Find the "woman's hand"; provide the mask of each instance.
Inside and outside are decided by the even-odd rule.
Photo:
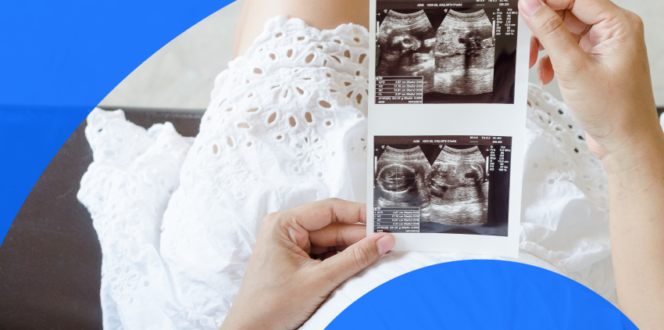
[[[395,243],[394,236],[387,234],[376,234],[366,237],[366,226],[357,224],[366,222],[366,205],[334,199],[329,199],[304,205],[291,210],[270,214],[263,220],[258,237],[238,294],[223,324],[221,329],[294,329],[302,325],[317,309],[335,288],[360,271],[372,264],[391,249]]]
[[[644,39],[643,23],[638,16],[615,5],[608,0],[546,0],[545,4],[537,0],[519,0],[520,13],[535,35],[531,43],[531,67],[536,62],[538,50],[545,48],[550,56],[539,61],[538,74],[543,83],[549,83],[556,73],[563,97],[577,122],[585,129],[589,148],[602,161],[607,172],[610,195],[610,223],[612,253],[619,307],[641,329],[660,329],[664,323],[664,208],[661,199],[664,194],[664,134],[657,118]]]
[[[621,171],[638,165],[639,161],[634,155],[634,144],[646,140],[662,140],[662,130],[657,120],[644,36],[643,23],[638,16],[617,6],[608,0],[519,0],[520,13],[533,32],[530,63],[532,67],[537,60],[538,50],[546,49],[549,55],[542,58],[538,65],[538,74],[541,81],[547,85],[557,75],[562,95],[577,122],[585,129],[590,150],[603,161],[608,172]]]

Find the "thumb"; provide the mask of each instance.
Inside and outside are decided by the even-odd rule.
[[[543,3],[539,0],[519,0],[519,8],[523,18],[534,34],[550,56],[554,70],[560,75],[568,74],[575,74],[584,68],[587,63],[588,56],[580,47],[567,28],[562,19],[555,11]]]
[[[329,284],[333,285],[332,290],[362,270],[373,264],[383,255],[395,246],[395,239],[392,235],[380,233],[368,236],[345,249],[344,251],[325,260],[321,263],[318,266],[325,277]]]

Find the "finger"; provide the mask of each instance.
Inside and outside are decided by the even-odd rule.
[[[618,6],[613,3],[609,0],[584,0],[580,1],[574,0],[545,0],[546,5],[553,10],[568,10],[578,19],[582,22],[588,25],[594,25],[604,20],[614,18],[619,14]]]
[[[581,35],[586,34],[592,26],[583,22],[576,17],[571,11],[567,10],[565,15],[563,15],[563,20],[566,26],[571,33]]]
[[[330,257],[321,263],[316,265],[318,273],[325,274],[325,278],[330,285],[330,291],[360,271],[371,265],[387,252],[394,247],[395,240],[392,235],[384,233],[371,235],[350,246],[342,252]]]
[[[573,34],[579,34],[587,32],[591,26],[585,23],[580,21],[570,10],[556,10],[552,8],[561,19],[566,26],[569,31]],[[546,3],[546,0],[540,0],[542,1]]]
[[[363,225],[331,224],[321,229],[308,233],[312,244],[316,246],[330,247],[337,246],[349,246],[359,241],[366,236],[366,227]]]
[[[283,219],[289,219],[287,215],[285,216],[283,215],[278,218],[282,220],[281,224],[286,223],[286,225],[280,228],[285,228],[291,241],[305,252],[308,254],[311,252],[311,243],[309,239],[309,232],[304,228],[296,222],[288,222]]]
[[[331,250],[330,252],[326,252],[326,253],[322,255],[322,259],[325,260],[330,258],[336,255],[337,253],[336,251],[332,252]]]
[[[337,246],[336,249],[337,252],[342,252],[346,250],[349,246]]]
[[[366,205],[364,204],[351,202],[338,199],[327,199],[321,201],[305,204],[293,209],[284,212],[282,217],[286,222],[294,222],[308,231],[315,231],[325,227],[332,223],[341,223],[352,224],[360,222],[366,223]]]
[[[538,65],[537,71],[539,80],[543,85],[547,85],[553,80],[554,76],[554,71],[549,55],[543,57],[539,60]]]
[[[538,44],[538,50],[541,51],[545,50],[544,47],[539,41],[536,36],[533,36],[537,42]]]
[[[539,0],[521,0],[519,3],[520,10],[523,14],[524,20],[547,51],[551,59],[553,65],[557,72],[563,74],[567,73],[571,75],[576,74],[584,69],[587,64],[588,58],[579,46],[567,28],[558,14]]]
[[[587,34],[580,37],[579,44],[580,48],[585,52],[590,54],[591,51],[595,45],[591,40],[590,35]]]
[[[531,49],[530,58],[532,62],[533,56],[533,52],[536,54],[541,51],[545,50],[544,48],[539,41],[536,36],[531,36]],[[587,34],[583,34],[571,33],[576,42],[579,43],[580,39]],[[530,66],[531,68],[535,63],[531,63]],[[536,62],[537,58],[536,56],[535,58],[535,62]]]
[[[530,52],[530,59],[529,68],[532,68],[537,62],[539,50],[539,43],[535,37],[531,37]]]

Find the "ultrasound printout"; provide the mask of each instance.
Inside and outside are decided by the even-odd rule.
[[[390,233],[396,237],[395,251],[440,251],[514,257],[518,256],[525,145],[530,37],[530,31],[518,13],[518,0],[371,0],[370,54],[367,154],[367,234]]]
[[[391,137],[375,136],[374,141],[374,232],[411,233],[451,233],[507,236],[508,210],[511,151],[511,137],[477,136],[453,136]]]
[[[377,0],[376,18],[376,104],[398,104],[427,103],[514,103],[515,74],[517,39],[517,0],[483,1],[425,1]],[[398,83],[408,77],[421,79],[421,88],[402,88]]]

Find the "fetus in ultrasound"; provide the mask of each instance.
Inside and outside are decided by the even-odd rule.
[[[486,180],[484,167],[485,163],[484,158],[477,147],[466,149],[456,149],[446,146],[436,160],[427,179],[430,204],[423,212],[426,216],[424,221],[439,223],[449,225],[481,225],[487,223],[488,199],[488,180]]]
[[[380,27],[377,38],[377,42],[380,55],[379,61],[376,71],[376,76],[423,76],[424,93],[433,91],[433,78],[435,62],[433,55],[433,48],[436,42],[435,31],[423,10],[413,13],[405,14],[390,10]]]
[[[493,74],[495,55],[495,47],[493,37],[493,26],[483,9],[475,12],[465,13],[450,10],[437,31],[437,41],[435,49],[436,72],[434,78],[434,90],[439,93],[457,95],[474,95],[493,92]]]
[[[469,165],[449,164],[440,164],[440,163],[433,166],[429,179],[430,187],[429,193],[433,196],[444,198],[445,193],[452,188],[463,185],[471,186],[480,185],[484,179],[482,167],[476,164]],[[481,189],[478,193],[478,198],[483,199],[484,197]]]
[[[486,224],[488,211],[488,194],[489,184],[486,171],[486,160],[477,146],[461,149],[444,146],[432,166],[419,146],[408,149],[398,149],[387,145],[377,162],[377,170],[375,179],[374,204],[380,207],[420,207],[421,222],[430,222],[458,226],[473,226]]]

